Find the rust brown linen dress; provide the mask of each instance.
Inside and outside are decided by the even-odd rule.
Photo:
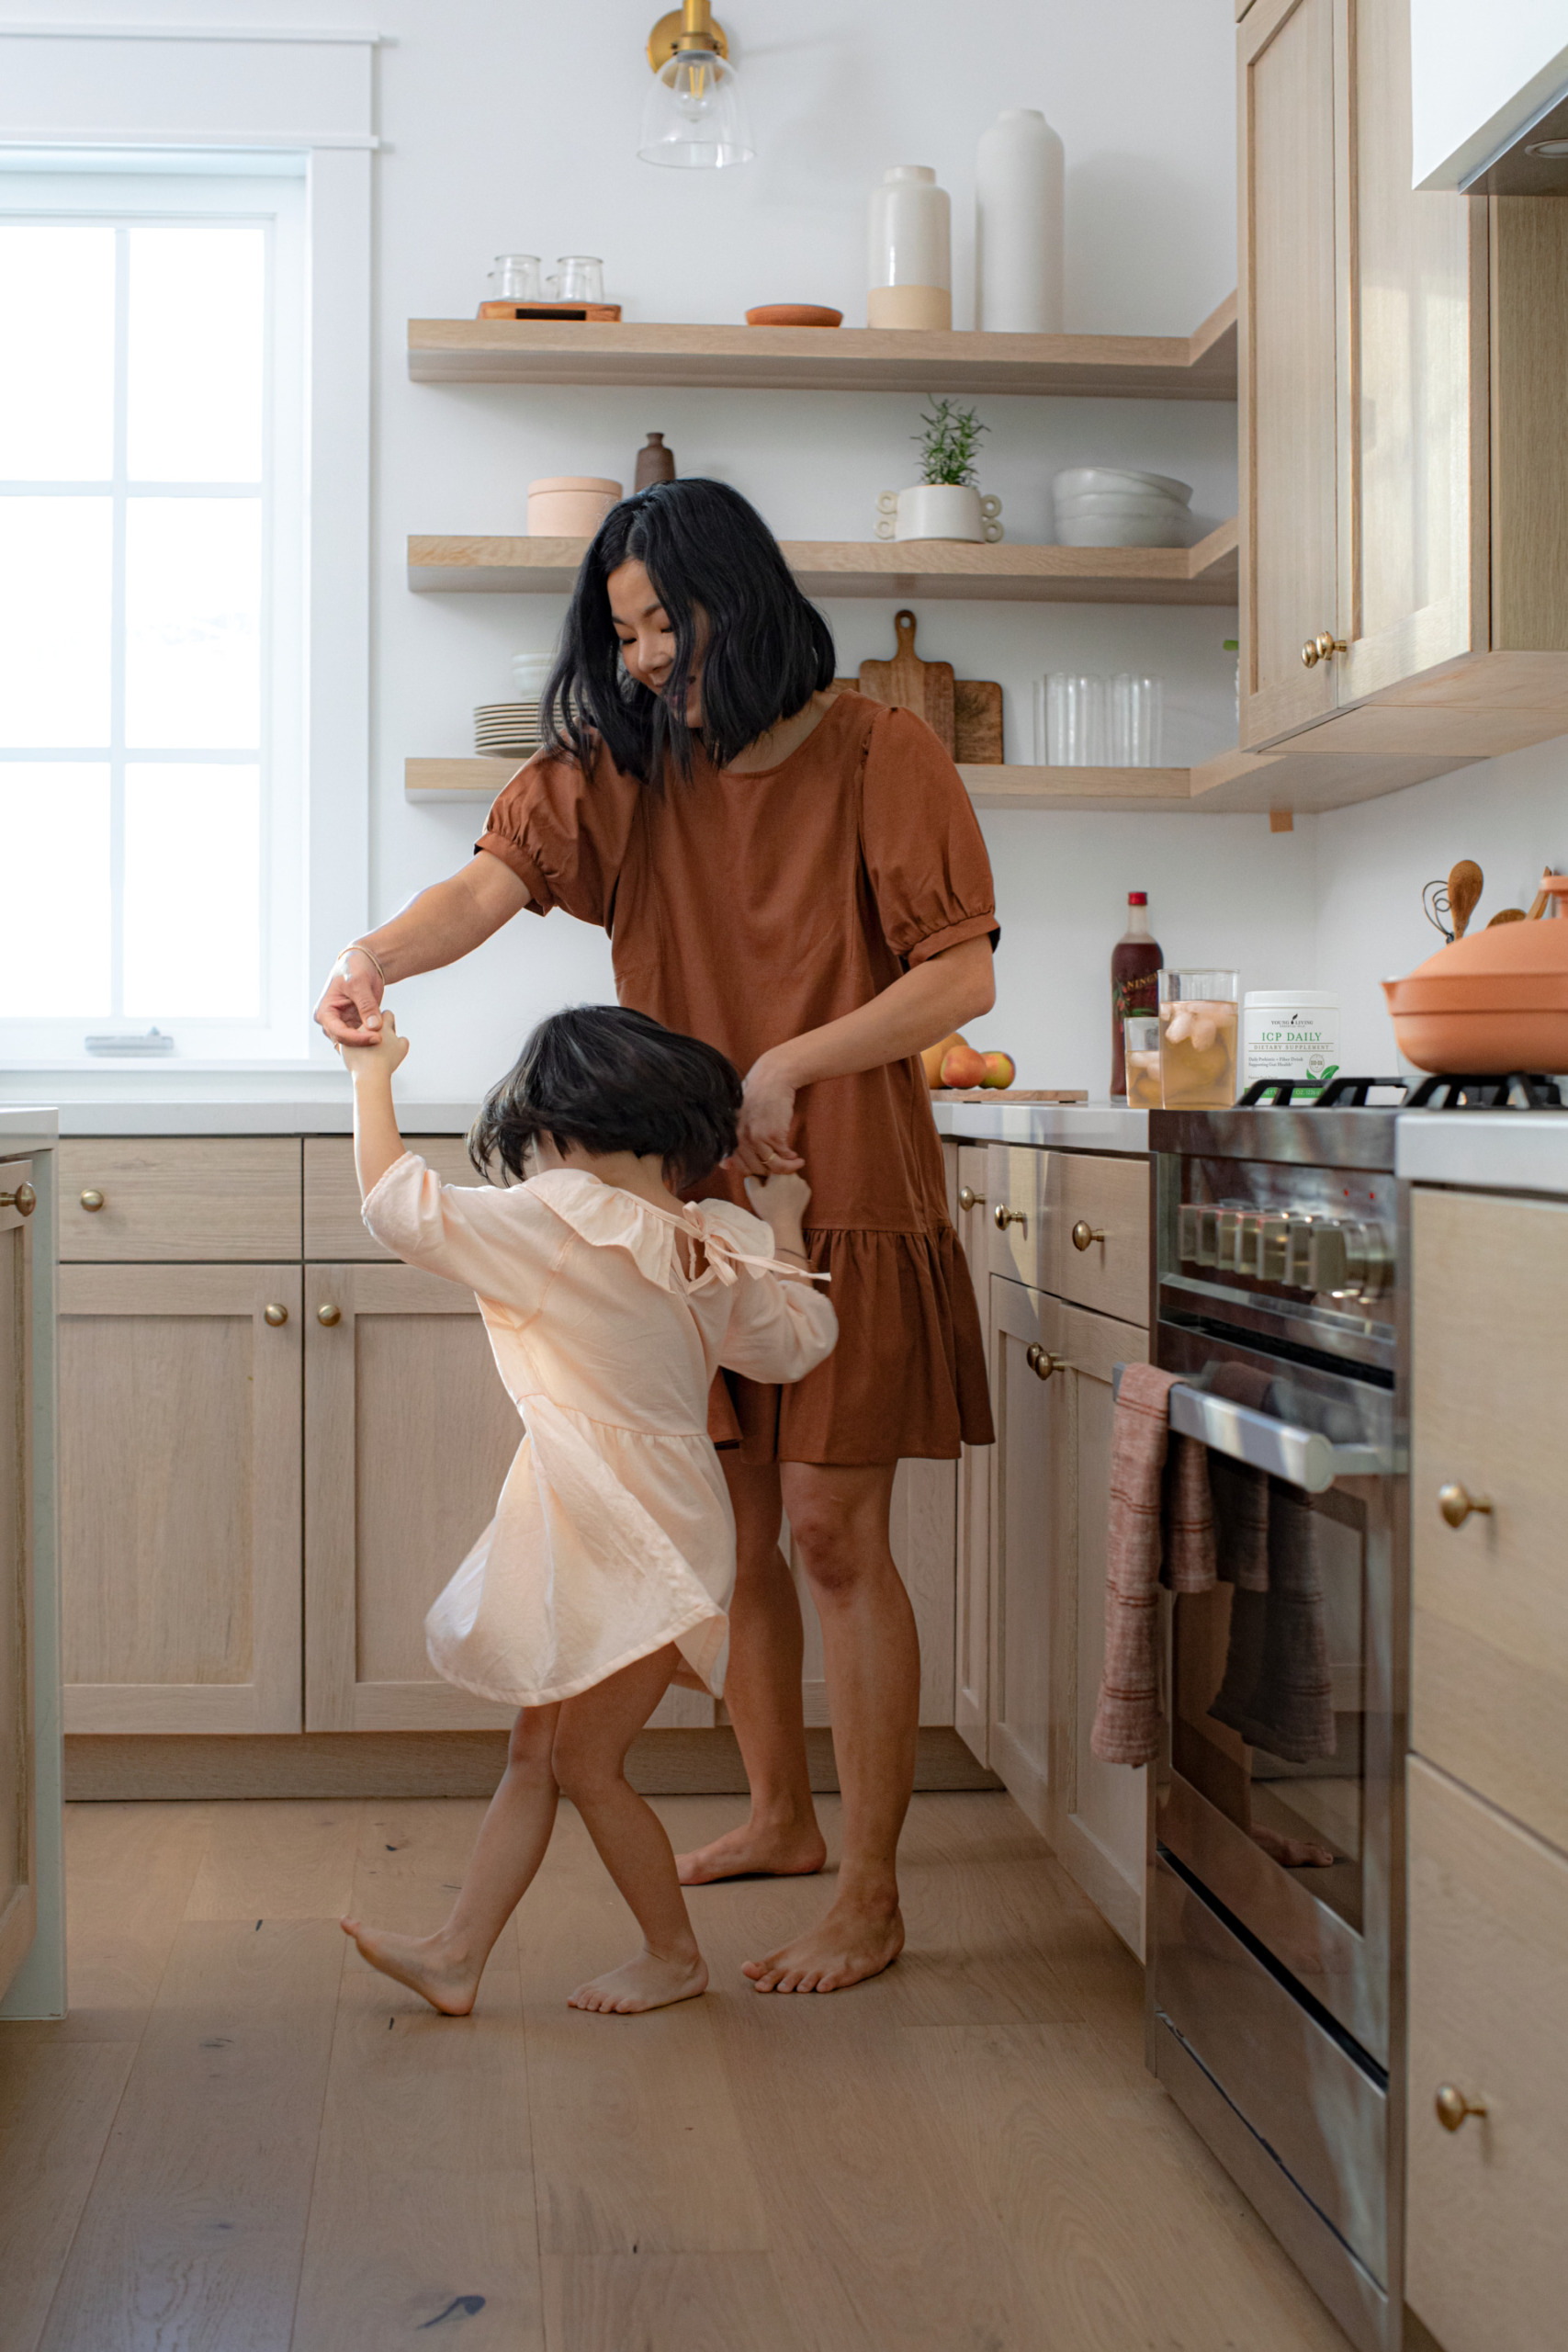
[[[997,935],[992,877],[979,827],[957,771],[931,731],[915,716],[844,693],[792,755],[773,769],[741,775],[716,769],[698,751],[692,778],[652,792],[601,757],[586,776],[570,760],[537,755],[502,791],[478,844],[517,874],[539,913],[558,907],[609,932],[619,1001],[720,1048],[744,1073],[763,1051],[862,1007],[914,965],[970,938]],[[947,1213],[941,1151],[920,1061],[916,1057],[818,1082],[797,1094],[793,1135],[812,1189],[807,1237],[812,1265],[828,1271],[841,1336],[833,1355],[795,1385],[779,1389],[728,1375],[712,1398],[710,1433],[750,1459],[843,1465],[956,1456],[961,1443],[992,1441],[981,1328],[967,1269]],[[747,1204],[739,1174],[722,1169],[701,1190]]]

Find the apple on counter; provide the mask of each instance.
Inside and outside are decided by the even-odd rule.
[[[932,1089],[948,1088],[964,1091],[985,1088],[1002,1090],[1012,1086],[1017,1069],[1010,1056],[1000,1052],[979,1053],[960,1034],[954,1033],[923,1051],[921,1058],[928,1082]]]

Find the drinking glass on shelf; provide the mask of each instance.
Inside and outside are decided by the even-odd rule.
[[[1036,689],[1037,735],[1047,766],[1107,765],[1109,744],[1109,680],[1103,676],[1052,673],[1040,682]]]
[[[1132,1109],[1159,1109],[1163,1102],[1160,1061],[1160,1023],[1156,1014],[1125,1015],[1123,1026],[1127,1106]]]
[[[1166,1109],[1227,1107],[1235,1100],[1239,976],[1235,971],[1215,970],[1184,971],[1162,970],[1159,976],[1159,1045],[1161,1099]]]
[[[558,256],[557,270],[548,280],[551,300],[564,303],[604,303],[604,298],[602,258],[584,255]]]
[[[1157,766],[1163,763],[1163,683],[1159,678],[1122,673],[1111,680],[1111,764],[1118,766]]]
[[[495,256],[495,266],[487,277],[490,300],[537,303],[541,299],[540,257],[528,254],[502,254]]]

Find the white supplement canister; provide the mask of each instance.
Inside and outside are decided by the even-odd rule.
[[[1340,1000],[1336,994],[1309,990],[1248,991],[1244,998],[1242,1047],[1243,1090],[1258,1081],[1292,1080],[1297,1090],[1292,1100],[1298,1104],[1310,1103],[1338,1069]]]

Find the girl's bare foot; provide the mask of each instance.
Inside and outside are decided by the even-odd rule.
[[[690,1959],[665,1959],[645,1950],[630,1962],[582,1985],[570,1996],[569,2005],[582,2010],[620,2014],[639,2013],[696,1996],[706,1990],[709,1973],[700,1953]]]
[[[823,1869],[828,1849],[814,1817],[796,1824],[771,1826],[748,1822],[700,1849],[677,1858],[677,1872],[682,1885],[699,1885],[741,1876],[812,1874]]]
[[[897,1958],[905,1940],[903,1923],[896,1903],[890,1906],[860,1905],[840,1899],[817,1926],[761,1961],[744,1963],[743,1972],[759,1992],[827,1993],[851,1986],[881,1973]]]
[[[451,2016],[468,2016],[474,2006],[481,1972],[470,1962],[459,1961],[443,1952],[440,1937],[417,1939],[366,1928],[361,1922],[344,1917],[339,1923],[371,1966],[418,1993],[441,2013]]]

